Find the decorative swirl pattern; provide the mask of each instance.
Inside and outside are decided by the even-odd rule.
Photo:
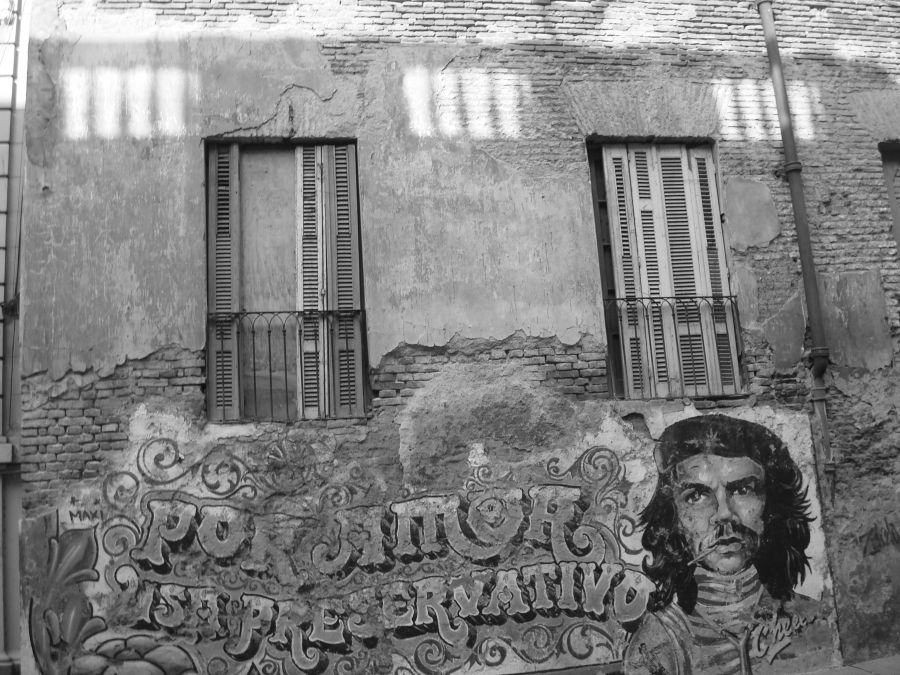
[[[635,519],[627,516],[620,516],[617,520],[617,528],[616,532],[622,548],[627,554],[634,555],[639,555],[645,551],[640,542],[634,547],[629,546],[627,542],[633,537],[638,528],[638,524]]]
[[[563,631],[558,642],[558,648],[580,660],[585,660],[591,657],[598,648],[608,650],[610,655],[615,654],[616,648],[614,639],[601,624],[594,622],[584,622],[570,626]]]
[[[354,675],[355,673],[368,672],[363,670],[359,670],[357,662],[351,656],[342,656],[335,662],[333,672],[337,675]]]
[[[319,512],[329,512],[330,510],[348,506],[352,501],[352,493],[351,489],[344,485],[329,485],[323,489],[319,501]]]
[[[450,659],[450,654],[446,646],[440,640],[429,637],[421,641],[417,646],[414,653],[414,661],[420,670],[428,675],[438,675],[441,667]]]
[[[206,669],[208,675],[227,675],[228,671],[228,665],[224,658],[220,657],[214,657],[209,662]]]
[[[156,438],[148,441],[140,448],[137,460],[139,471],[151,484],[161,484],[170,483],[187,474],[191,468],[183,466],[184,457],[180,452],[175,440],[168,438]]]
[[[627,506],[628,501],[626,495],[618,490],[611,490],[604,494],[596,493],[594,499],[594,503],[601,517],[608,522],[614,522],[618,517],[619,511]]]
[[[481,641],[475,648],[478,655],[483,664],[489,666],[497,666],[503,663],[507,656],[511,644],[504,639],[492,637],[488,637]]]
[[[238,566],[225,568],[219,579],[220,582],[223,588],[230,590],[242,589],[247,580],[245,576],[240,571]]]
[[[624,476],[624,468],[621,464],[618,457],[612,450],[602,447],[592,447],[581,456],[579,463],[582,478],[591,482],[594,486],[595,494],[604,494],[612,485],[621,481]]]
[[[413,669],[413,667],[403,655],[394,653],[393,658],[400,662],[400,665],[395,667],[393,671],[393,675],[418,675]]]
[[[182,559],[173,563],[171,575],[177,578],[190,578],[193,576],[192,571],[192,565],[190,560],[186,559]]]
[[[260,675],[280,675],[281,671],[280,664],[272,658],[267,658],[262,660],[258,667],[258,671]]]
[[[114,580],[120,589],[133,591],[137,588],[140,582],[140,578],[136,569],[130,565],[123,565],[115,570],[114,576]],[[109,587],[116,587],[111,582]]]
[[[615,638],[600,624],[590,621],[571,625],[564,629],[557,639],[549,627],[539,624],[530,627],[522,635],[520,641],[505,637],[491,636],[482,639],[473,649],[473,655],[468,661],[469,665],[476,663],[484,666],[495,667],[505,662],[511,651],[528,664],[538,664],[545,663],[557,657],[566,656],[573,657],[579,661],[606,662],[621,658],[622,648]]]
[[[562,480],[569,475],[572,470],[572,467],[564,471],[561,466],[561,462],[559,456],[554,456],[548,460],[545,470],[549,477],[556,480]]]
[[[181,452],[176,441],[169,438],[156,438],[146,442],[139,450],[137,461],[139,472],[150,485],[170,484],[189,475],[199,476],[202,486],[215,497],[224,498],[237,495],[249,499],[257,497],[261,486],[265,486],[266,480],[255,473],[242,461],[232,455],[230,450],[224,446],[216,447],[193,464],[185,464],[185,457]],[[131,475],[124,472],[116,477],[117,483],[110,483],[108,490],[113,493],[106,496],[107,501],[127,499],[132,483],[126,476]],[[138,479],[132,475],[135,495],[138,487]],[[288,470],[280,475],[293,475]],[[270,490],[277,487],[273,481]]]
[[[540,663],[549,660],[555,653],[555,649],[553,632],[547,627],[541,624],[537,624],[527,629],[522,636],[521,653],[526,660],[532,663]]]
[[[358,582],[360,581],[359,577],[364,576],[363,571],[358,567],[354,567],[348,571],[350,572],[342,571],[337,573],[334,578],[336,585],[341,588],[349,586],[354,582]]]
[[[352,655],[343,655],[335,661],[333,672],[337,675],[359,675],[363,673],[375,673],[379,671],[370,651],[362,651]]]
[[[114,558],[125,554],[136,545],[140,537],[140,529],[132,520],[123,516],[118,516],[106,520],[101,527],[103,533],[101,543],[104,551]]]
[[[464,489],[469,493],[476,491],[480,491],[490,487],[497,483],[510,477],[512,471],[508,470],[498,475],[495,469],[492,465],[483,464],[474,467],[470,476],[464,483]]]
[[[231,457],[226,457],[214,462],[203,462],[200,467],[200,476],[204,486],[217,496],[226,496],[235,490],[244,474],[244,467]]]

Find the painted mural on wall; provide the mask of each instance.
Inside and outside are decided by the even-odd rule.
[[[767,671],[783,651],[813,653],[830,638],[825,613],[816,601],[795,595],[794,589],[805,577],[810,564],[806,551],[810,541],[810,504],[800,471],[782,440],[760,424],[712,414],[680,421],[666,428],[654,453],[659,475],[654,495],[642,514],[643,544],[650,556],[644,569],[656,586],[646,615],[630,642],[625,661],[626,674],[648,674],[706,672],[746,675]]]
[[[536,456],[517,465],[493,463],[474,445],[465,480],[457,491],[389,490],[358,461],[336,468],[320,434],[300,431],[193,442],[175,435],[152,434],[136,443],[132,459],[41,521],[47,565],[33,571],[27,631],[40,673],[206,675],[288,673],[539,673],[585,665],[614,664],[613,672],[651,674],[704,672],[763,673],[786,657],[817,652],[830,660],[831,635],[826,612],[811,600],[789,599],[805,572],[810,514],[800,473],[781,439],[760,425],[722,416],[705,416],[670,425],[655,448],[659,474],[649,470],[654,443],[648,441],[643,462],[618,447],[596,444]]]

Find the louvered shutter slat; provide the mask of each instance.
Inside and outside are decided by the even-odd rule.
[[[237,310],[239,282],[239,196],[237,146],[222,146],[210,147],[208,175],[209,185],[208,230],[210,281],[208,290],[211,318],[208,339],[208,361],[209,381],[207,402],[210,418],[214,420],[238,419],[239,405],[237,367],[238,346],[237,322],[233,315]]]
[[[640,240],[639,253],[643,261],[641,282],[646,298],[644,302],[646,317],[646,333],[642,337],[647,343],[647,351],[652,357],[652,379],[657,395],[665,396],[669,394],[669,365],[673,355],[668,353],[666,336],[672,308],[658,298],[664,295],[660,245],[665,238],[657,196],[659,188],[655,170],[656,162],[651,160],[651,147],[641,147],[630,151],[629,155],[634,172],[636,210],[640,215],[637,223]]]
[[[692,211],[689,200],[684,151],[680,149],[675,153],[660,154],[660,168],[673,293],[676,305],[676,336],[680,361],[681,382],[689,395],[709,394],[707,365],[700,314],[697,304],[697,266],[692,219],[695,215]]]
[[[645,295],[641,280],[639,262],[639,245],[634,220],[634,188],[625,146],[604,146],[603,161],[605,167],[606,193],[612,197],[609,203],[609,213],[613,252],[616,263],[616,286],[620,291],[620,298],[616,307],[622,344],[621,360],[629,397],[639,397],[647,394],[650,383],[650,374],[647,368],[650,358],[647,352],[646,336],[646,315],[637,298]]]
[[[338,415],[361,415],[363,406],[362,369],[362,327],[359,268],[358,215],[356,179],[355,146],[349,145],[334,146],[334,204],[333,233],[334,237],[333,292],[329,298],[338,313],[333,344],[336,404]]]
[[[711,321],[715,335],[714,359],[720,385],[723,393],[736,393],[738,385],[737,358],[737,328],[732,307],[717,299],[725,295],[728,285],[719,217],[716,206],[718,202],[714,177],[714,166],[708,150],[695,149],[691,152],[696,168],[703,223],[704,239],[709,280],[709,294],[713,296],[713,305],[711,309]]]
[[[667,232],[674,296],[695,297],[697,293],[695,277],[694,256],[685,188],[685,180],[681,157],[661,157],[660,162]],[[690,320],[687,316],[678,318],[683,321]]]
[[[296,150],[299,201],[298,222],[300,267],[298,295],[300,307],[304,313],[300,331],[301,335],[299,361],[300,365],[299,386],[301,393],[299,397],[303,418],[319,418],[323,412],[323,391],[322,382],[324,339],[324,323],[319,314],[322,310],[321,291],[321,202],[321,170],[317,149],[312,146],[303,146]]]

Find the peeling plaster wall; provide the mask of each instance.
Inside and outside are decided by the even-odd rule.
[[[900,608],[900,592],[896,581],[900,572],[900,495],[897,478],[900,467],[897,450],[900,437],[900,370],[895,366],[875,374],[861,369],[836,368],[829,390],[833,443],[838,455],[838,466],[835,478],[836,497],[833,504],[826,503],[829,541],[835,578],[836,599],[839,604],[843,649],[856,660],[862,661],[884,652],[882,645],[894,647],[900,642],[900,630],[896,621],[885,621],[883,617],[896,616]]]
[[[43,245],[27,248],[28,296],[34,320],[25,327],[25,373],[101,370],[172,343],[194,348],[204,345],[205,271],[204,137],[325,138],[358,138],[360,200],[370,355],[372,363],[398,343],[445,344],[454,334],[502,338],[522,328],[532,336],[557,336],[572,344],[584,334],[601,334],[602,311],[592,282],[597,275],[589,180],[583,167],[514,167],[471,138],[424,143],[408,130],[403,75],[424,63],[436,72],[470,50],[423,47],[388,49],[361,76],[335,77],[314,40],[273,35],[184,36],[136,35],[123,43],[62,33],[34,45],[33,87],[49,89],[29,110],[29,208],[30,237]],[[102,119],[102,96],[124,91],[124,107]],[[147,95],[158,131],[145,141],[152,115],[137,109]],[[67,189],[71,176],[79,176],[77,189]],[[147,81],[158,85],[142,92]],[[139,184],[141,197],[130,195]]]

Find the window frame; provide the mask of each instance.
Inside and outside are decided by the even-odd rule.
[[[612,395],[623,398],[717,398],[743,394],[741,363],[742,347],[736,299],[731,293],[730,277],[721,210],[721,186],[714,143],[699,141],[649,141],[645,139],[606,139],[601,142],[587,142],[607,341],[609,383]],[[669,242],[675,236],[679,261],[669,255]],[[682,214],[674,213],[678,195],[680,188]],[[683,283],[686,271],[691,275],[690,284]],[[688,240],[690,244],[687,258],[683,247]]]
[[[217,422],[284,422],[365,417],[372,401],[368,375],[356,140],[348,139],[306,140],[210,138],[203,143],[206,160],[207,312],[207,418]],[[270,311],[244,306],[242,252],[246,244],[242,212],[241,151],[293,150],[294,273],[296,284],[293,306]],[[284,384],[283,413],[278,413],[272,392],[273,364],[279,353],[269,343],[266,355],[269,381],[269,405],[261,410],[257,400],[257,328],[268,331],[265,338],[280,337],[272,322],[280,323],[284,360],[280,363]],[[253,405],[248,398],[247,382],[253,382]],[[293,365],[288,359],[289,344],[297,359]],[[255,340],[248,354],[248,330]]]
[[[881,156],[883,173],[892,222],[892,231],[897,244],[898,256],[900,256],[900,141],[878,143],[878,148]]]

